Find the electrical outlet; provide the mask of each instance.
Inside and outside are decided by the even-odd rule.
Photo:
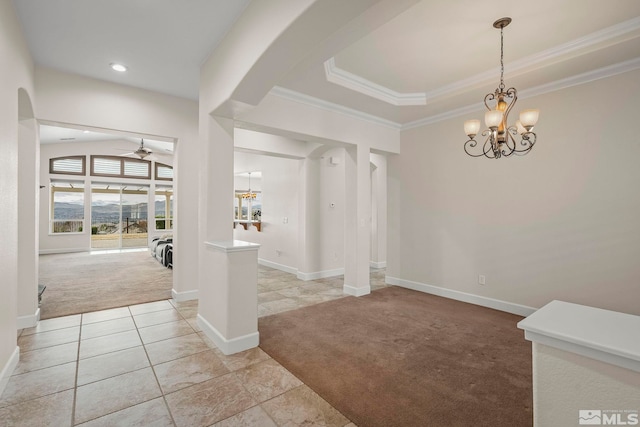
[[[481,285],[485,285],[486,283],[486,279],[484,275],[479,275],[478,278],[478,284]]]

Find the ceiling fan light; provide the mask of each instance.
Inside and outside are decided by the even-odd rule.
[[[474,120],[476,119],[472,120],[469,120],[465,121],[464,126],[465,134],[470,137],[468,138],[472,138],[479,132],[480,126],[480,120]]]

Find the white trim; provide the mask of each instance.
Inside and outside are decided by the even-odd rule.
[[[537,309],[530,307],[501,300],[481,296],[445,288],[430,285],[398,278],[394,277],[386,276],[385,281],[390,284],[435,295],[451,299],[470,303],[526,317],[534,313]]]
[[[324,100],[281,87],[276,86],[271,89],[270,94],[288,100],[317,108],[334,113],[342,114],[357,119],[362,120],[393,129],[400,130],[402,126],[398,123],[380,117]]]
[[[371,292],[371,288],[370,286],[364,287],[355,287],[348,285],[344,284],[343,287],[343,293],[357,297],[358,297],[370,294]]]
[[[486,107],[480,102],[440,113],[402,124],[317,98],[280,87],[274,87],[270,93],[276,96],[313,107],[363,120],[388,127],[397,130],[403,131],[435,123],[449,119],[481,111]],[[518,92],[519,99],[524,99],[556,91],[610,77],[627,72],[636,70],[640,68],[640,58],[635,58],[623,62],[607,66],[594,70],[541,85]]]
[[[629,358],[593,348],[588,347],[566,341],[530,331],[525,331],[525,339],[534,343],[544,345],[568,352],[576,354],[612,365],[635,371],[640,373],[640,362]]]
[[[345,70],[338,68],[335,63],[335,58],[333,57],[324,62],[325,77],[327,81],[362,94],[396,106],[425,105],[438,99],[444,97],[490,83],[499,72],[498,68],[486,71],[427,92],[405,93],[398,92]],[[533,71],[539,69],[549,62],[559,62],[564,57],[573,58],[581,51],[597,49],[600,44],[607,43],[611,44],[611,40],[623,38],[617,43],[627,40],[622,37],[640,29],[640,18],[635,18],[609,27],[568,42],[526,57],[508,64],[509,73],[511,76]]]
[[[198,295],[198,290],[193,290],[181,292],[179,292],[174,289],[171,290],[173,300],[177,302],[181,302],[193,300],[198,300],[199,296]]]
[[[40,319],[40,308],[37,308],[36,312],[32,315],[20,316],[17,317],[17,329],[22,329],[29,328],[37,326]]]
[[[344,268],[339,268],[341,269],[327,270],[309,273],[305,273],[298,271],[297,274],[297,278],[304,281],[313,280],[324,278],[339,276],[344,274]]]
[[[377,99],[395,106],[421,106],[427,104],[427,94],[423,92],[409,93],[401,93],[339,68],[335,64],[335,58],[333,57],[324,62],[325,76],[328,81],[354,91]]]
[[[640,316],[623,313],[561,301],[555,300],[538,310],[534,314],[519,322],[517,327],[525,331],[525,338],[531,341],[635,371],[640,373],[640,344],[637,339],[637,335],[640,328]]]
[[[282,271],[292,274],[297,274],[297,270],[296,268],[280,264],[270,261],[264,259],[258,258],[258,264],[261,265]]]
[[[259,332],[249,334],[231,339],[227,339],[218,331],[205,319],[199,314],[197,316],[197,323],[207,337],[212,340],[217,347],[226,355],[229,355],[257,347],[259,344]]]
[[[213,250],[226,253],[238,252],[249,251],[256,251],[260,248],[259,244],[237,240],[230,241],[205,241],[204,243],[207,248]]]
[[[377,261],[379,262],[374,261],[370,261],[370,267],[373,268],[379,269],[384,268],[386,268],[386,261]]]
[[[519,100],[552,92],[610,77],[627,72],[636,70],[640,68],[640,58],[635,58],[626,61],[558,80],[521,91],[518,95]],[[402,131],[431,124],[452,118],[476,112],[484,109],[485,107],[481,101],[476,104],[469,105],[404,124],[400,127]]]
[[[18,364],[20,356],[20,349],[17,345],[12,354],[0,373],[0,396],[2,395],[8,383],[11,376]]]
[[[90,248],[63,248],[61,249],[40,249],[39,252],[40,255],[53,254],[69,253],[86,252],[91,252]]]

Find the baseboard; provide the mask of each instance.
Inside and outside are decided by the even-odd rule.
[[[177,302],[182,302],[192,300],[197,300],[198,298],[198,290],[193,290],[181,292],[179,292],[174,289],[171,290],[173,300]]]
[[[258,264],[261,265],[282,271],[293,274],[297,274],[297,269],[295,268],[280,264],[270,261],[264,259],[258,258]]]
[[[374,261],[370,261],[370,267],[373,268],[377,269],[386,268],[386,261],[380,261],[378,262]]]
[[[40,255],[53,254],[71,253],[84,252],[89,252],[92,250],[89,248],[65,248],[61,249],[40,249],[39,252]]]
[[[344,275],[344,268],[340,268],[340,269],[320,271],[319,272],[307,273],[297,272],[297,278],[304,281],[313,280]]]
[[[214,342],[215,345],[226,355],[237,353],[257,347],[259,344],[259,331],[254,333],[231,339],[227,339],[221,334],[205,319],[198,313],[197,320],[197,324],[205,335]]]
[[[20,350],[17,346],[12,354],[0,373],[0,396],[2,395],[8,383],[11,376],[19,362]]]
[[[344,293],[350,295],[358,297],[370,294],[371,290],[370,286],[358,288],[348,285],[344,284],[346,285],[343,285],[343,289]]]
[[[32,315],[18,316],[17,321],[17,329],[22,329],[29,328],[37,326],[40,319],[40,308],[37,308],[36,312]]]
[[[534,313],[538,309],[522,305],[463,292],[439,287],[402,279],[388,276],[386,276],[386,283],[435,295],[490,308],[526,317]]]

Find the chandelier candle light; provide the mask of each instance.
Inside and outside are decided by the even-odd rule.
[[[507,122],[509,113],[517,100],[517,90],[512,87],[505,90],[504,78],[503,43],[503,29],[511,22],[511,18],[505,17],[494,22],[492,27],[500,29],[501,37],[501,54],[500,58],[501,70],[500,84],[494,93],[490,93],[485,96],[484,103],[488,111],[485,114],[485,123],[488,129],[483,130],[481,134],[486,139],[483,145],[479,147],[475,137],[480,129],[480,120],[469,120],[464,123],[465,134],[470,138],[464,145],[464,150],[469,156],[476,157],[499,158],[503,156],[507,157],[513,154],[522,155],[527,154],[533,147],[536,141],[536,135],[532,130],[538,119],[539,110],[535,109],[523,110],[514,126],[508,126]],[[520,134],[520,142],[514,139]],[[495,104],[492,110],[489,103]]]

